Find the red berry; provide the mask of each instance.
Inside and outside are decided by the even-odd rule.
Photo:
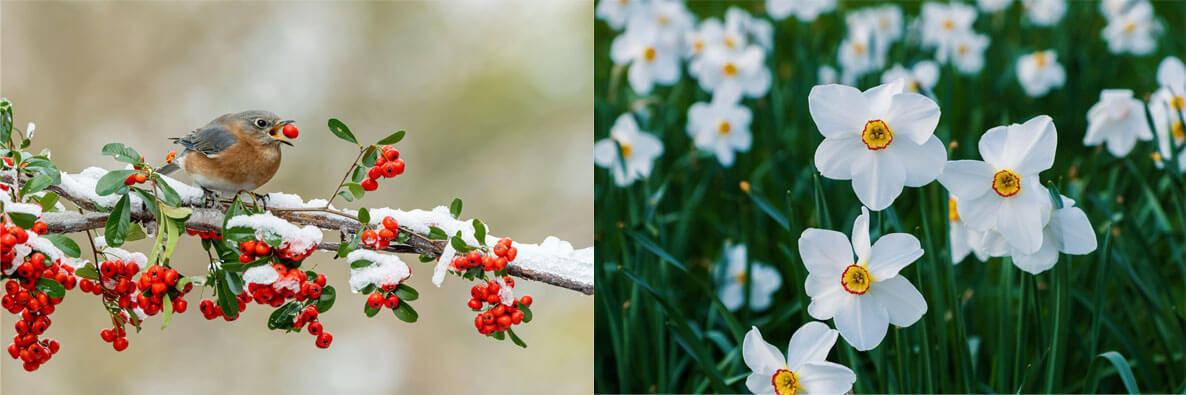
[[[401,159],[397,159],[391,162],[393,165],[396,175],[400,175],[404,173],[405,169],[405,162]]]
[[[311,335],[315,336],[319,336],[323,331],[323,325],[319,322],[313,322],[308,324],[307,332]]]
[[[45,234],[48,230],[48,225],[44,222],[39,221],[34,223],[34,225],[31,230],[36,233],[39,234]]]
[[[504,315],[497,318],[497,322],[499,326],[504,328],[507,327],[511,326],[512,322],[512,318],[508,316]]]
[[[385,304],[385,308],[386,307],[390,309],[394,309],[398,307],[399,301],[399,297],[393,294],[386,298]]]
[[[183,299],[177,299],[173,301],[173,308],[174,312],[179,314],[183,313],[187,310],[188,302]]]
[[[271,250],[270,246],[265,243],[257,243],[255,250],[255,255],[260,256],[265,256],[270,254]]]
[[[136,182],[136,175],[130,175],[125,179],[124,184],[128,186],[134,185]]]
[[[333,337],[331,333],[327,331],[323,331],[318,337],[317,335],[316,346],[323,349],[328,348],[331,344],[333,340]]]
[[[366,191],[374,191],[378,189],[378,185],[374,178],[366,178],[361,183],[362,188]]]
[[[399,230],[398,221],[393,218],[389,216],[384,218],[382,222],[384,227],[394,232]]]
[[[529,306],[532,304],[533,300],[531,296],[529,295],[525,295],[520,299],[520,303],[524,305],[525,306]]]
[[[400,155],[400,152],[392,146],[384,146],[382,150],[383,150],[383,155],[386,160],[391,161],[398,159]]]
[[[398,171],[396,167],[396,161],[387,162],[387,163],[383,165],[381,169],[384,177],[386,178],[390,178],[394,177],[398,175]]]
[[[129,344],[127,338],[121,337],[114,340],[113,344],[113,348],[117,351],[122,351],[127,348]]]
[[[299,132],[298,128],[294,125],[290,123],[285,125],[282,130],[283,134],[290,139],[295,139],[299,136]]]
[[[385,300],[383,296],[379,293],[375,292],[368,297],[367,304],[371,309],[378,309],[384,306]]]
[[[135,179],[136,183],[143,183],[147,181],[147,176],[143,173],[139,173],[135,174]]]
[[[379,231],[378,234],[381,240],[389,241],[390,240],[394,240],[396,236],[396,233],[389,229],[384,228]]]
[[[110,329],[104,329],[100,331],[101,338],[106,342],[112,342],[115,338],[116,337],[114,332]]]
[[[477,299],[470,299],[468,303],[468,307],[476,311],[476,310],[480,310],[482,306],[482,302]]]

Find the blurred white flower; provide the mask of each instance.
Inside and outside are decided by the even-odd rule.
[[[901,192],[904,186],[919,187],[936,180],[947,158],[944,146],[934,134],[940,115],[940,109],[932,99],[917,93],[905,92],[901,80],[862,92],[853,87],[841,85],[821,85],[813,87],[808,97],[809,111],[824,140],[816,150],[814,158],[816,166],[824,177],[839,180],[851,180],[854,191],[861,202],[872,210],[882,210],[889,206]]]
[[[723,305],[732,312],[737,310],[745,303],[745,285],[750,282],[750,307],[755,311],[764,311],[770,306],[773,294],[781,287],[782,280],[778,271],[773,267],[757,262],[752,263],[752,272],[747,274],[746,268],[747,262],[747,250],[744,244],[734,246],[726,245],[725,250],[726,257],[725,268],[719,281],[718,295]]]
[[[818,84],[822,85],[827,84],[832,84],[840,82],[839,79],[839,75],[836,69],[831,66],[827,65],[821,65],[817,72],[817,76]]]
[[[613,30],[621,30],[626,24],[629,19],[646,6],[642,3],[646,0],[601,0],[596,7],[595,13],[597,17],[605,21]]]
[[[781,351],[764,340],[760,332],[756,327],[752,327],[743,340],[742,351],[743,360],[752,372],[746,379],[747,389],[755,394],[842,394],[850,392],[856,376],[849,368],[826,360],[828,354],[834,345],[837,338],[837,331],[831,329],[821,322],[813,321],[802,326],[793,334],[789,343],[785,360]]]
[[[638,179],[648,177],[653,168],[653,161],[663,153],[663,147],[661,142],[657,137],[640,131],[638,126],[632,115],[627,113],[620,116],[611,129],[609,138],[598,141],[594,148],[594,161],[600,167],[611,169],[616,185],[621,186],[629,185]]]
[[[836,0],[766,0],[766,9],[771,18],[778,20],[782,20],[793,14],[799,21],[809,22],[814,21],[821,14],[833,11],[836,7]]]
[[[887,84],[896,80],[904,80],[906,89],[913,92],[926,91],[931,91],[939,78],[939,67],[934,61],[921,61],[908,70],[900,64],[896,64],[884,73],[881,80],[883,84]]]
[[[729,167],[733,164],[736,152],[746,152],[750,149],[752,142],[750,127],[752,117],[750,109],[739,104],[735,92],[722,92],[714,95],[711,103],[699,102],[692,104],[689,109],[687,131],[697,148],[714,154],[723,167]]]
[[[1040,26],[1052,26],[1058,24],[1066,13],[1066,0],[1021,0],[1028,20],[1035,25]]]
[[[746,43],[745,35],[741,32],[732,28],[727,29],[718,18],[708,18],[700,23],[697,29],[689,31],[686,35],[685,42],[686,47],[684,53],[691,58],[697,57],[703,54],[710,48],[718,48],[722,47],[726,50],[739,50],[745,47]],[[690,69],[690,74],[695,75]]]
[[[994,230],[1002,234],[1011,248],[1025,254],[1035,253],[1042,244],[1042,230],[1049,220],[1052,205],[1048,191],[1041,183],[1038,174],[1053,165],[1057,140],[1055,127],[1050,116],[1040,115],[1022,124],[994,127],[986,132],[979,141],[979,152],[984,160],[960,160],[947,162],[939,180],[958,201],[957,214],[962,221],[972,228],[981,231]]]
[[[1186,126],[1182,121],[1186,116],[1186,67],[1178,57],[1166,57],[1160,64],[1157,73],[1157,78],[1160,88],[1151,95],[1148,105],[1148,109],[1153,122],[1153,126],[1158,136],[1159,152],[1154,155],[1154,162],[1160,166],[1163,161],[1173,160],[1172,146],[1179,146],[1178,156],[1179,169],[1186,171]]]
[[[1110,52],[1117,54],[1128,53],[1139,55],[1146,55],[1152,53],[1156,48],[1156,38],[1160,31],[1160,26],[1154,18],[1152,5],[1146,1],[1140,1],[1110,19],[1101,34],[1107,42]]]
[[[850,11],[846,16],[846,23],[848,30],[861,29],[869,30],[874,43],[873,50],[877,52],[879,57],[884,57],[891,45],[903,36],[903,13],[899,6],[891,4],[878,6],[862,8]]]
[[[960,3],[945,3],[929,2],[923,4],[920,19],[922,44],[924,48],[936,48],[937,58],[941,63],[945,63],[945,54],[950,54],[955,44],[954,39],[965,32],[971,32],[971,27],[977,16],[977,12],[975,8],[969,5]]]
[[[977,0],[977,3],[980,10],[988,13],[992,13],[1002,11],[1006,9],[1014,0]]]
[[[984,63],[984,53],[989,44],[989,38],[985,35],[975,33],[971,31],[956,35],[951,46],[952,54],[939,57],[950,60],[961,73],[967,75],[974,75],[979,73],[983,69]],[[946,63],[941,58],[940,63]]]
[[[856,81],[863,76],[878,69],[883,65],[884,61],[873,48],[874,44],[872,30],[865,27],[859,27],[855,29],[849,29],[846,37],[840,44],[837,58],[842,71],[841,81],[850,85],[856,85]]]
[[[648,0],[645,7],[639,12],[633,13],[628,21],[627,30],[632,29],[637,25],[654,27],[661,41],[679,49],[679,41],[683,39],[685,33],[693,28],[694,18],[682,0]]]
[[[1062,87],[1065,82],[1065,72],[1063,66],[1058,62],[1057,55],[1053,50],[1044,50],[1021,56],[1018,60],[1016,67],[1017,77],[1025,93],[1031,97],[1040,97],[1045,95],[1052,89]]]
[[[726,11],[725,18],[726,26],[737,26],[737,30],[748,36],[755,43],[768,52],[773,48],[773,26],[768,20],[754,17],[743,9],[735,7],[731,7]]]
[[[657,26],[641,23],[631,23],[625,33],[615,38],[612,44],[610,55],[614,63],[618,65],[628,65],[627,79],[632,89],[640,95],[649,95],[656,84],[671,85],[680,79],[680,60],[674,43],[661,39]]]
[[[978,231],[967,226],[963,222],[960,218],[958,212],[958,199],[954,196],[950,196],[948,203],[949,234],[951,246],[950,250],[951,254],[952,263],[957,264],[963,261],[969,254],[974,252],[976,256],[981,262],[986,262],[990,255],[979,245],[983,237],[984,231]]]
[[[1132,4],[1143,0],[1102,0],[1099,6],[1101,13],[1109,20],[1119,15]]]
[[[689,66],[691,73],[697,76],[700,87],[709,93],[730,95],[729,97],[739,97],[730,92],[740,92],[744,97],[755,98],[763,96],[768,92],[771,84],[771,77],[770,72],[766,67],[764,50],[754,45],[750,45],[739,51],[730,51],[719,48],[708,48],[702,56],[694,60]]]
[[[985,234],[984,243],[993,256],[1011,256],[1015,266],[1029,274],[1038,274],[1053,267],[1057,262],[1060,252],[1072,255],[1084,255],[1092,252],[1098,247],[1093,227],[1083,210],[1074,206],[1074,201],[1065,196],[1060,196],[1062,208],[1053,211],[1050,220],[1043,230],[1043,243],[1037,251],[1027,254],[1010,248],[999,232],[990,231]]]
[[[862,214],[858,216],[853,225],[851,245],[844,234],[836,231],[811,228],[804,231],[798,242],[800,253],[809,273],[805,283],[805,291],[812,300],[808,307],[809,315],[820,320],[834,319],[836,327],[847,342],[859,351],[868,351],[878,346],[885,336],[890,323],[900,327],[907,327],[918,321],[927,311],[926,301],[916,288],[906,279],[898,275],[900,271],[923,255],[918,238],[906,233],[895,233],[883,235],[871,245],[868,208],[862,207]]]
[[[1134,98],[1132,90],[1118,89],[1109,89],[1101,91],[1099,102],[1092,106],[1087,113],[1088,127],[1083,141],[1086,146],[1096,146],[1106,141],[1108,152],[1117,157],[1125,157],[1133,148],[1137,140],[1150,141],[1153,136],[1145,116],[1145,105],[1138,99]]]

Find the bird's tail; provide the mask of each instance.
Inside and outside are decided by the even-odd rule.
[[[158,170],[158,173],[166,175],[170,174],[178,170],[179,166],[173,162],[162,167]]]

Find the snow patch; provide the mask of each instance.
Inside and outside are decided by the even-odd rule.
[[[275,268],[270,265],[265,264],[248,269],[243,273],[242,278],[246,284],[256,284],[269,285],[275,283],[280,277]]]
[[[104,236],[96,236],[94,239],[95,247],[101,251],[106,256],[110,256],[122,261],[135,263],[143,271],[147,266],[148,262],[147,256],[143,253],[130,251],[120,248],[108,246]]]
[[[282,248],[287,248],[292,251],[303,252],[314,249],[322,242],[323,234],[319,228],[310,225],[299,227],[269,213],[245,215],[233,217],[227,223],[227,228],[244,227],[254,229],[257,239],[263,239],[270,235],[280,237],[283,241]]]
[[[350,264],[359,261],[368,261],[373,264],[357,269],[352,268],[349,281],[352,292],[359,293],[370,284],[379,287],[390,285],[397,285],[411,277],[411,271],[407,264],[395,255],[381,254],[371,250],[359,249],[349,253],[346,260]]]

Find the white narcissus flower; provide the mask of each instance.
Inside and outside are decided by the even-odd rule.
[[[977,4],[981,11],[992,13],[1002,11],[1008,7],[1012,2],[1014,0],[977,0]]]
[[[733,164],[736,152],[746,152],[750,149],[752,142],[750,127],[752,116],[750,109],[739,104],[735,92],[722,92],[714,95],[711,103],[699,102],[692,104],[689,109],[687,131],[697,148],[713,153],[722,166],[729,167]]]
[[[867,27],[860,27],[848,30],[846,37],[842,40],[838,49],[837,59],[842,71],[841,81],[850,85],[855,85],[857,80],[863,76],[881,67],[884,59],[878,56],[878,52],[874,48],[873,34],[871,29]]]
[[[1164,58],[1158,67],[1157,78],[1160,88],[1151,95],[1148,108],[1158,138],[1159,152],[1155,154],[1153,159],[1158,166],[1162,166],[1162,161],[1172,160],[1172,145],[1182,147],[1178,154],[1179,168],[1186,171],[1186,125],[1181,121],[1186,115],[1186,66],[1176,57],[1171,57]]]
[[[901,80],[905,81],[905,87],[911,92],[931,91],[939,78],[939,67],[934,61],[921,61],[908,69],[897,63],[882,75],[882,83],[886,84],[897,80]]]
[[[1049,220],[1052,205],[1048,191],[1041,183],[1038,174],[1053,165],[1057,140],[1055,127],[1050,116],[1040,115],[1022,124],[994,127],[986,132],[979,141],[979,152],[984,160],[961,160],[948,162],[938,180],[959,201],[957,212],[961,220],[974,229],[983,231],[994,230],[1002,234],[1012,249],[1026,254],[1033,253],[1041,247],[1043,238],[1042,230]]]
[[[706,91],[716,94],[738,92],[749,98],[757,98],[763,96],[769,91],[771,84],[771,75],[765,64],[765,52],[757,46],[751,44],[740,51],[729,51],[719,48],[709,48],[703,55],[692,62],[689,67],[697,77],[700,87]]]
[[[1023,253],[1010,247],[999,232],[993,231],[985,232],[982,243],[991,256],[1011,256],[1015,266],[1029,274],[1038,274],[1050,269],[1057,263],[1060,252],[1072,255],[1084,255],[1092,252],[1098,247],[1093,227],[1083,210],[1074,206],[1074,201],[1064,196],[1059,196],[1063,207],[1053,211],[1049,223],[1043,228],[1043,242],[1041,248],[1032,253]]]
[[[747,273],[747,249],[743,243],[735,246],[725,245],[725,270],[720,272],[718,295],[723,305],[731,311],[736,311],[744,304],[746,284],[750,285],[750,307],[755,311],[764,311],[771,305],[773,295],[781,286],[782,280],[778,270],[770,266],[757,262],[752,263],[752,272]]]
[[[831,329],[822,323],[814,321],[803,325],[793,334],[789,343],[785,360],[780,350],[765,341],[757,327],[752,327],[743,340],[742,349],[743,360],[752,372],[746,379],[746,388],[754,394],[843,394],[849,392],[856,379],[854,372],[847,367],[826,360],[829,353],[837,338],[837,331]]]
[[[632,17],[645,7],[642,0],[601,0],[596,7],[595,13],[597,17],[605,21],[613,30],[621,30]]]
[[[817,76],[818,84],[822,85],[827,84],[833,84],[839,82],[839,75],[837,71],[834,67],[827,65],[821,65],[817,72]]]
[[[943,60],[939,60],[941,64],[950,61],[963,75],[976,75],[983,69],[984,63],[984,53],[989,44],[989,38],[985,35],[974,33],[969,31],[961,34],[957,34],[953,41],[951,48],[951,53],[943,56]]]
[[[971,253],[975,253],[976,257],[982,262],[988,261],[989,255],[980,245],[984,232],[975,230],[965,225],[958,215],[958,199],[953,196],[949,198],[948,211],[949,234],[951,247],[950,250],[953,265],[961,262]]]
[[[1146,55],[1152,53],[1156,48],[1157,44],[1156,39],[1161,28],[1154,18],[1152,5],[1146,1],[1141,1],[1135,3],[1125,11],[1109,19],[1108,23],[1101,34],[1106,41],[1110,51],[1115,54],[1130,53],[1136,55]]]
[[[820,320],[834,319],[836,327],[847,342],[859,351],[868,351],[878,346],[885,336],[890,323],[900,327],[907,327],[918,321],[927,311],[926,301],[916,288],[905,278],[899,275],[899,271],[923,255],[918,238],[906,233],[883,234],[874,244],[870,241],[868,209],[862,207],[862,214],[854,221],[851,244],[845,234],[835,231],[811,228],[804,231],[798,242],[800,253],[809,273],[805,283],[805,291],[812,299],[808,307],[809,315]]]
[[[726,12],[725,19],[727,26],[737,26],[737,30],[748,36],[754,42],[768,52],[773,48],[773,26],[768,20],[754,17],[743,9],[731,6]]]
[[[1022,4],[1025,10],[1027,19],[1036,26],[1052,26],[1060,22],[1066,12],[1067,5],[1065,0],[1022,0]]]
[[[1062,65],[1058,62],[1057,55],[1053,50],[1044,50],[1020,57],[1017,63],[1016,69],[1017,77],[1025,93],[1031,97],[1040,97],[1046,95],[1051,89],[1063,87],[1065,81],[1065,71]]]
[[[921,38],[924,48],[937,48],[937,54],[951,53],[950,49],[954,44],[953,39],[960,34],[971,31],[971,27],[977,16],[977,12],[975,8],[969,5],[960,3],[946,3],[929,2],[923,4],[921,14]],[[945,62],[944,58],[939,58],[939,62]]]
[[[863,29],[871,31],[874,43],[874,49],[879,57],[884,57],[891,45],[902,37],[903,31],[903,16],[901,8],[896,5],[889,4],[880,6],[862,8],[855,10],[849,11],[845,18],[848,30]]]
[[[1109,20],[1119,15],[1133,3],[1140,0],[1104,0],[1100,2],[1099,8],[1102,14]]]
[[[818,18],[818,16],[824,13],[830,12],[836,8],[836,0],[766,0],[766,9],[771,18],[778,20],[782,20],[793,14],[799,20],[805,22],[811,22]]]
[[[1088,127],[1083,141],[1086,146],[1096,146],[1106,141],[1108,150],[1114,157],[1125,157],[1133,148],[1137,140],[1150,141],[1153,136],[1145,116],[1145,105],[1138,99],[1134,98],[1132,90],[1118,89],[1108,89],[1101,92],[1099,102],[1092,106],[1087,113]]]
[[[685,54],[692,58],[702,56],[709,48],[722,49],[727,51],[738,50],[745,47],[747,42],[745,34],[734,27],[723,25],[719,19],[710,18],[703,21],[698,28],[687,33],[685,39]],[[695,75],[690,69],[690,74]]]
[[[901,80],[862,92],[853,87],[833,84],[815,86],[809,94],[809,112],[824,139],[815,152],[815,165],[824,177],[839,180],[851,180],[854,191],[861,202],[873,210],[881,210],[889,206],[901,192],[904,186],[920,187],[935,180],[939,175],[946,160],[946,150],[934,133],[940,117],[940,109],[932,99],[917,93],[905,92]]]
[[[653,168],[653,161],[663,153],[663,147],[661,142],[657,137],[641,131],[631,114],[623,114],[617,120],[611,129],[609,138],[598,141],[594,148],[594,160],[599,167],[608,168],[612,173],[617,186],[626,186],[638,179],[648,177]]]
[[[630,28],[623,34],[614,39],[611,48],[610,57],[616,65],[629,65],[627,78],[632,89],[640,95],[649,95],[656,84],[671,85],[680,79],[680,58],[674,43],[661,39],[659,32],[655,26],[647,24],[640,24],[631,23]]]

